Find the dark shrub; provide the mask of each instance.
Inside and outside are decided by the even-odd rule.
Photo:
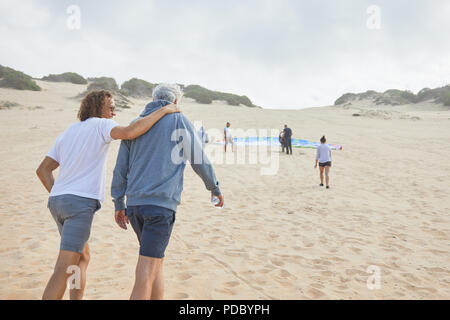
[[[144,80],[134,78],[128,81],[127,81],[122,84],[120,92],[125,95],[138,98],[142,97],[146,98],[152,96],[153,89],[154,89],[156,85],[148,82]]]
[[[66,82],[76,84],[86,84],[88,83],[86,79],[80,75],[76,73],[71,72],[67,72],[67,73],[60,74],[56,75],[57,74],[51,74],[48,76],[42,78],[43,81],[58,82]]]
[[[24,74],[23,72],[17,71],[11,68],[0,66],[0,87],[11,88],[19,90],[41,91],[41,89],[31,77],[31,76]]]

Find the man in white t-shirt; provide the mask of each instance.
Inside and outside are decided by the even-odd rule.
[[[114,140],[119,139],[129,140],[140,136],[145,133],[166,114],[179,111],[176,105],[169,105],[141,119],[126,127],[120,126],[113,120],[115,107],[113,96],[110,92],[102,90],[90,92],[83,100],[78,113],[79,122],[73,124],[58,137],[54,145],[40,165],[36,172],[43,185],[50,194],[48,207],[57,225],[61,236],[60,251],[53,274],[48,283],[42,299],[62,299],[66,288],[66,282],[69,276],[75,274],[75,286],[70,288],[70,299],[82,299],[86,281],[86,271],[90,256],[88,242],[94,213],[99,210],[104,199],[105,193],[105,175],[106,171],[105,162],[110,143]],[[59,173],[55,181],[53,171],[59,167]]]
[[[233,150],[234,144],[230,129],[231,125],[228,121],[224,129],[224,133],[225,149],[225,153],[227,150],[227,145],[230,144],[231,144],[231,149],[233,153]]]

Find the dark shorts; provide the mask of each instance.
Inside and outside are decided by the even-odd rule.
[[[331,167],[332,165],[331,160],[330,162],[320,163],[319,164],[320,167]]]
[[[66,195],[53,196],[49,198],[48,207],[58,227],[61,238],[60,250],[70,251],[82,253],[85,245],[88,240],[90,235],[91,227],[95,212],[101,208],[101,203],[97,200],[68,194]]]
[[[164,258],[165,252],[169,242],[175,220],[175,211],[162,207],[150,205],[144,205],[142,206],[129,206],[126,210],[126,214],[132,227],[136,234],[140,244],[140,255],[143,256],[155,258]]]

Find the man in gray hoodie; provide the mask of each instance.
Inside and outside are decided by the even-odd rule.
[[[111,192],[115,207],[115,218],[118,225],[125,230],[130,222],[140,242],[139,258],[136,270],[136,277],[131,299],[163,299],[164,289],[162,268],[165,250],[169,242],[183,186],[183,173],[188,160],[193,169],[205,183],[206,189],[211,192],[211,197],[216,196],[221,201],[215,206],[222,207],[224,202],[214,170],[202,147],[202,144],[192,123],[181,113],[168,115],[155,124],[152,129],[137,139],[129,141],[122,141],[118,155],[112,183]],[[155,88],[153,92],[153,102],[149,103],[140,117],[143,117],[171,103],[177,103],[181,95],[181,89],[176,85],[163,84]],[[128,202],[125,206],[125,195]]]

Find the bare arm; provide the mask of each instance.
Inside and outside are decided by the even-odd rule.
[[[319,150],[321,149],[317,148],[316,155],[315,165],[314,168],[316,168],[320,157],[320,152]]]
[[[163,117],[167,114],[181,112],[177,105],[172,104],[159,109],[144,118],[138,120],[126,127],[120,126],[115,127],[111,131],[111,137],[116,140],[118,139],[127,140],[132,140],[146,133],[156,123]]]
[[[40,180],[49,193],[50,193],[52,188],[54,184],[54,180],[53,171],[57,169],[59,167],[59,163],[53,159],[49,157],[46,157],[41,163],[36,172],[37,175]]]

